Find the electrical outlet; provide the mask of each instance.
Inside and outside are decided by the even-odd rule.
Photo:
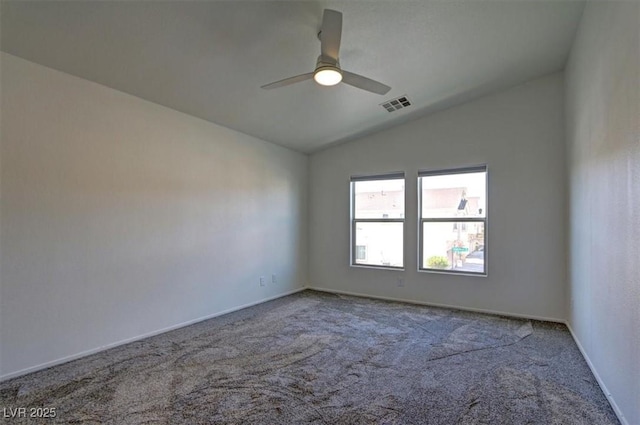
[[[275,274],[272,274],[271,279],[272,283],[275,283],[273,284],[277,283],[277,279]]]
[[[404,283],[404,278],[397,278],[397,286],[400,287],[404,287],[405,281]]]
[[[265,278],[264,276],[260,276],[259,283],[260,281],[260,286],[263,286],[261,287],[265,286]]]

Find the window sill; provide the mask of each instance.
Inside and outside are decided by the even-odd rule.
[[[482,273],[476,273],[460,271],[460,272],[455,271],[451,271],[441,270],[443,271],[432,269],[418,269],[418,273],[429,273],[446,275],[461,276],[479,277],[484,278],[488,277],[488,272]]]
[[[404,267],[381,266],[374,265],[354,264],[350,264],[350,267],[356,268],[373,269],[381,270],[394,271],[405,271]]]

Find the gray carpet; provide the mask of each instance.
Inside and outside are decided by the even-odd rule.
[[[600,425],[619,423],[564,325],[554,324],[307,291],[41,371],[0,384],[1,407],[56,407],[55,420],[3,419],[9,423],[148,424],[527,424]]]

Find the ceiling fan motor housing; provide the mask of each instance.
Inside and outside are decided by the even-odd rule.
[[[340,72],[340,65],[338,60],[327,56],[319,55],[317,61],[315,70],[317,71],[320,69],[325,68],[336,69]]]

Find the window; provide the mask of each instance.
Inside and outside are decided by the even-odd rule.
[[[420,172],[418,180],[419,194],[419,237],[420,263],[419,268],[423,270],[470,274],[486,275],[487,186],[487,174],[486,165],[461,169]]]
[[[386,175],[351,178],[351,264],[356,265],[393,268],[402,268],[404,264],[403,238],[404,232],[404,172]]]

